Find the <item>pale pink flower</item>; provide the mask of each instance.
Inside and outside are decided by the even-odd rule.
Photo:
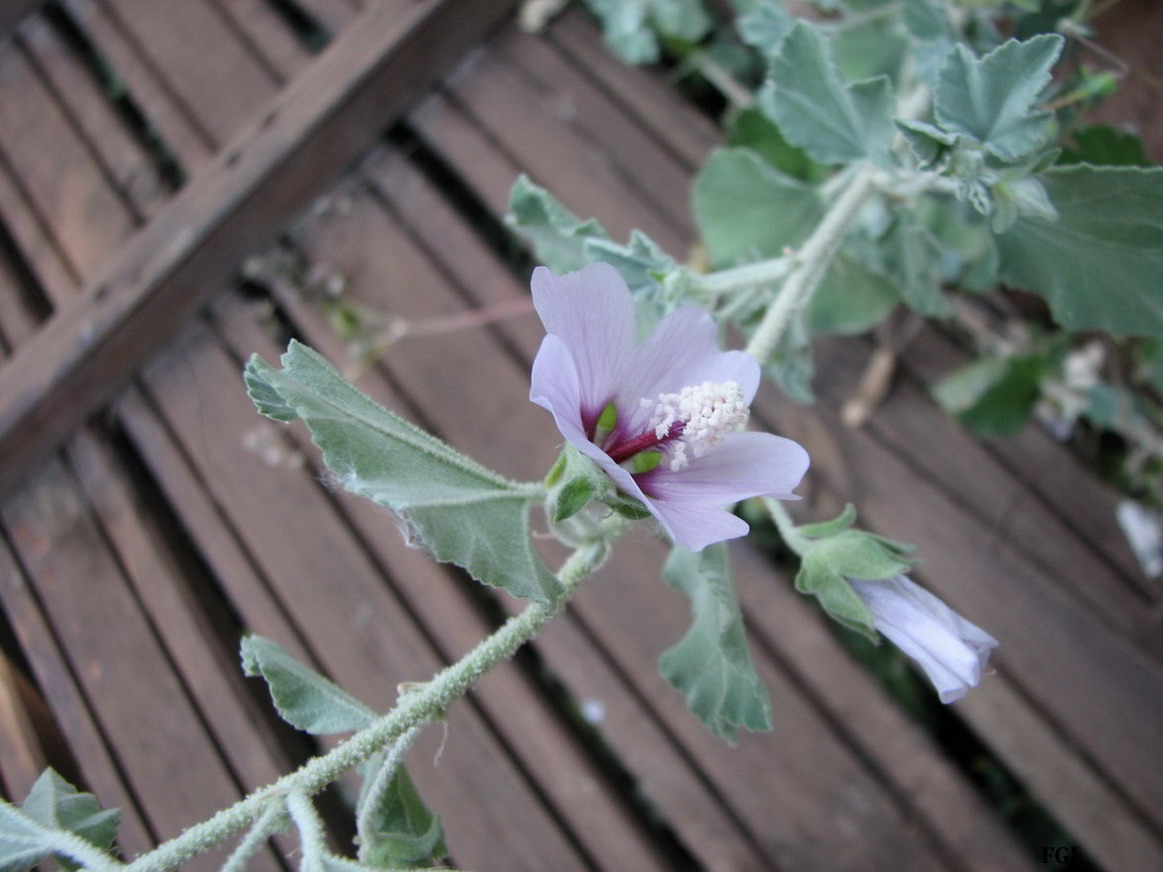
[[[547,332],[533,365],[531,400],[549,410],[566,440],[605,471],[622,493],[641,500],[676,544],[695,552],[710,544],[747,534],[748,525],[729,511],[739,500],[760,495],[790,500],[809,463],[807,453],[795,442],[772,434],[742,431],[761,376],[757,361],[742,351],[720,351],[714,320],[700,307],[683,307],[664,316],[644,342],[638,342],[634,303],[624,279],[613,266],[597,263],[559,277],[542,266],[532,274],[533,301]]]

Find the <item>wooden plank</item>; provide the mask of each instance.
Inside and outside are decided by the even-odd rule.
[[[291,760],[279,751],[280,739],[270,727],[271,712],[258,710],[239,667],[237,635],[227,636],[227,615],[210,605],[199,591],[213,582],[184,567],[183,555],[174,551],[151,519],[156,512],[146,503],[106,443],[83,431],[70,443],[67,453],[85,494],[153,628],[163,640],[171,660],[229,764],[243,784],[253,786],[266,784],[290,768]]]
[[[33,342],[23,348],[0,373],[0,454],[6,459],[0,471],[0,492],[20,478],[30,464],[60,443],[82,418],[110,398],[140,361],[158,348],[208,297],[216,282],[235,268],[243,256],[267,243],[367,141],[427,88],[433,76],[506,12],[511,3],[481,3],[474,0],[411,3],[404,12],[388,5],[376,5],[282,94],[268,111],[183,192],[89,283],[79,302],[54,315]]]
[[[0,791],[9,802],[20,803],[48,764],[33,717],[26,702],[31,695],[27,681],[10,661],[6,652],[0,649],[0,746],[6,750],[0,764]],[[0,572],[4,572],[3,558],[0,558]]]
[[[690,168],[675,160],[672,152],[661,144],[630,110],[613,101],[602,88],[567,60],[550,42],[510,28],[489,41],[489,55],[505,68],[531,84],[539,103],[579,142],[591,149],[605,162],[616,165],[634,187],[656,211],[666,215],[689,239],[694,229],[690,211]],[[606,136],[605,131],[618,131],[615,137]],[[466,101],[475,109],[475,101]]]
[[[502,64],[486,51],[458,70],[450,84],[450,94],[462,109],[537,182],[554,190],[576,190],[575,211],[581,216],[603,215],[602,224],[614,238],[625,240],[632,228],[622,220],[644,201],[656,204],[671,197],[670,207],[641,211],[644,230],[666,250],[681,252],[684,240],[691,238],[689,211],[674,204],[674,193],[685,200],[685,188],[663,192],[647,189],[636,181],[637,167],[618,154],[618,143],[602,143],[581,138],[562,118],[563,106],[539,92],[534,82]]]
[[[237,117],[267,103],[279,89],[276,74],[239,39],[218,9],[205,0],[185,0],[180,4],[162,7],[151,0],[105,0],[104,5],[115,25],[134,46],[152,72],[178,103],[197,116],[199,124],[209,136],[211,147],[216,149],[231,140],[237,132]]]
[[[105,807],[118,807],[123,810],[118,843],[124,852],[135,854],[152,847],[153,837],[119,771],[119,763],[106,742],[77,676],[63,655],[54,634],[32,592],[24,571],[17,561],[7,540],[0,542],[0,605],[4,610],[41,689],[65,735],[82,771],[84,783],[80,786],[97,794]]]
[[[367,5],[357,0],[297,0],[299,6],[319,24],[329,35],[333,37],[340,33],[358,14]]]
[[[86,146],[21,50],[7,51],[0,62],[0,152],[38,220],[46,223],[72,274],[86,273],[108,257],[107,239],[125,240],[135,227],[124,206],[92,158]],[[106,238],[97,239],[90,229],[101,224]]]
[[[45,0],[8,0],[0,5],[0,46],[13,33],[21,22],[36,11],[44,4]]]
[[[70,46],[44,17],[38,16],[25,22],[19,33],[20,42],[50,88],[55,102],[60,104],[112,186],[131,210],[133,223],[137,223],[155,212],[170,194],[155,165],[131,131],[109,97]],[[21,141],[20,148],[33,152],[38,144],[34,141]],[[93,228],[100,244],[104,229],[95,223]],[[49,224],[55,228],[58,222],[55,215],[49,217]],[[111,253],[117,247],[106,242],[106,254]]]
[[[117,752],[117,766],[150,828],[150,839],[174,836],[190,823],[239,798],[241,794],[168,665],[168,658],[142,615],[113,557],[106,549],[71,478],[61,464],[53,463],[2,506],[3,523],[35,593],[21,594],[42,603],[53,635],[28,649],[30,660],[46,647],[59,648],[69,665],[63,669],[51,653],[39,680],[51,696],[53,688],[74,673],[100,732]],[[182,790],[174,790],[173,773],[182,772]],[[260,868],[273,869],[273,864],[259,857]],[[77,588],[83,585],[86,596],[77,596]],[[197,767],[188,766],[190,758],[200,761]],[[135,850],[151,847],[137,843]]]
[[[602,88],[608,98],[619,104],[654,136],[662,147],[671,152],[681,165],[692,171],[701,167],[709,150],[722,144],[722,134],[711,119],[692,111],[690,106],[662,76],[644,68],[633,76],[625,74],[625,64],[613,56],[605,45],[597,26],[574,5],[555,20],[545,35],[571,63],[581,69]],[[676,115],[681,116],[681,122],[676,124]]]
[[[299,41],[285,20],[267,0],[209,0],[214,9],[238,36],[240,40],[261,63],[275,84],[280,87],[309,63],[313,56]],[[204,102],[205,91],[195,95]],[[216,53],[215,62],[219,61]]]
[[[214,151],[214,139],[209,131],[158,75],[151,61],[142,54],[138,45],[119,25],[105,5],[94,0],[62,0],[61,6],[103,59],[110,66],[127,89],[136,105],[187,174],[193,175],[208,163]]]

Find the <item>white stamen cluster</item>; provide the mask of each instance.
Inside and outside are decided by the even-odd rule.
[[[679,393],[660,394],[650,423],[658,439],[664,439],[676,423],[684,424],[681,440],[671,443],[670,468],[676,471],[688,465],[687,446],[697,458],[720,442],[724,436],[742,428],[748,420],[749,410],[744,401],[740,385],[733,381],[718,383],[706,381],[701,384],[684,387]]]

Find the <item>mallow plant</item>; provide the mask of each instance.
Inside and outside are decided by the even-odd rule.
[[[1062,160],[1072,81],[1051,77],[1065,40],[1054,32],[1007,39],[981,3],[962,8],[931,1],[829,3],[821,24],[794,19],[779,3],[760,1],[740,5],[736,41],[758,57],[763,76],[731,129],[733,144],[713,152],[695,178],[692,205],[709,261],[695,269],[636,231],[624,244],[570,213],[546,188],[519,178],[512,191],[510,223],[545,265],[532,273],[532,299],[546,331],[530,375],[530,398],[556,422],[564,448],[541,482],[510,481],[369,399],[316,352],[293,341],[277,366],[255,357],[246,365],[245,384],[259,412],[279,422],[303,421],[338,486],[391,510],[411,543],[527,604],[459,661],[406,690],[388,713],[374,711],[264,638],[242,639],[242,668],[265,681],[281,717],[308,734],[352,734],[327,752],[136,859],[116,855],[117,815],[48,770],[20,805],[0,803],[0,869],[22,872],[49,858],[104,872],[161,872],[232,839],[225,870],[241,870],[275,832],[296,831],[304,869],[338,871],[433,867],[446,854],[439,816],[427,810],[401,763],[411,743],[485,673],[531,639],[603,564],[627,525],[647,525],[673,546],[660,575],[691,599],[692,627],[661,659],[660,670],[707,728],[726,739],[772,726],[773,707],[750,659],[726,544],[750,531],[733,509],[741,499],[763,507],[799,564],[794,584],[846,628],[896,645],[918,664],[944,703],[957,700],[980,682],[997,640],[912,580],[912,547],[858,527],[851,505],[835,518],[799,524],[787,510],[810,467],[811,447],[749,427],[749,406],[765,376],[798,399],[810,398],[811,336],[822,331],[864,331],[902,304],[925,318],[949,316],[956,287],[984,293],[1003,281],[1043,296],[1054,318],[1066,328],[1163,337],[1163,170]],[[672,24],[689,44],[705,37],[711,20],[694,0],[595,2],[616,45],[648,53]],[[328,846],[313,796],[351,769],[363,780],[354,807],[356,843],[341,855]],[[571,550],[557,568],[547,567],[533,541],[548,531]]]

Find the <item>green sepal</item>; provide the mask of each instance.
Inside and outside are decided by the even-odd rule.
[[[629,520],[645,520],[653,515],[642,501],[617,491],[612,491],[603,497],[603,503],[621,516]]]
[[[755,669],[747,649],[745,631],[730,569],[726,543],[716,543],[696,553],[679,548],[673,549],[663,569],[663,577],[668,584],[686,594],[691,599],[692,625],[682,640],[662,655],[660,662],[661,674],[684,695],[690,708],[711,731],[733,744],[739,728],[755,731],[771,729],[771,706],[766,690]]]
[[[804,561],[812,560],[848,577],[869,580],[882,580],[903,572],[916,565],[917,561],[905,557],[914,550],[912,546],[894,541],[865,531],[848,529],[827,537],[814,540]]]
[[[801,525],[796,528],[798,534],[806,538],[813,539],[823,538],[837,534],[851,527],[857,517],[855,506],[851,503],[847,503],[841,513],[832,520]]]
[[[364,832],[366,842],[360,845],[360,859],[372,867],[386,869],[425,868],[437,865],[448,853],[439,814],[429,811],[403,765],[397,764],[388,787],[370,817],[374,827],[371,832]],[[368,788],[384,763],[384,754],[377,754],[363,768],[365,775],[358,802],[359,816],[364,817],[363,806],[369,801]]]
[[[594,462],[570,445],[565,445],[546,483],[547,487],[547,510],[550,517],[556,524],[574,516],[593,500],[604,497],[610,489],[610,479]]]
[[[240,653],[244,674],[250,677],[260,677],[265,680],[276,708],[283,720],[300,730],[315,735],[353,732],[371,724],[376,718],[376,712],[330,681],[293,657],[274,641],[252,634],[241,641]]]
[[[875,629],[872,614],[845,576],[821,562],[805,558],[795,578],[795,589],[801,593],[815,596],[820,605],[829,616],[841,624],[864,635],[873,641],[878,641],[879,637]]]
[[[862,633],[874,641],[878,639],[871,613],[848,579],[882,580],[907,571],[918,562],[907,557],[913,550],[912,546],[864,531],[850,528],[856,517],[855,508],[850,503],[838,517],[829,521],[797,527],[800,538],[801,566],[796,576],[795,586],[798,591],[815,596],[826,613],[843,625]]]
[[[655,450],[647,450],[640,452],[629,459],[630,467],[630,471],[634,474],[639,474],[651,471],[659,466],[663,459],[663,452]]]

